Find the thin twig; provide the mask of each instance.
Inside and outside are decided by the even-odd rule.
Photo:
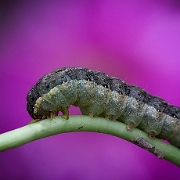
[[[122,138],[135,144],[147,150],[157,156],[157,157],[165,159],[179,166],[180,166],[180,150],[173,146],[163,142],[157,138],[153,139],[149,138],[146,133],[136,128],[131,131],[127,131],[126,125],[120,122],[115,121],[111,121],[100,117],[92,118],[88,116],[84,116],[69,116],[69,120],[65,120],[65,119],[59,116],[52,119],[52,120],[48,119],[36,122],[14,130],[4,133],[0,135],[0,151],[3,151],[20,146],[27,143],[43,138],[57,134],[65,133],[70,132],[96,132],[108,134],[116,136]]]

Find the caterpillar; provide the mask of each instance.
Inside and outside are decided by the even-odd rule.
[[[63,67],[55,70],[43,76],[29,91],[27,95],[27,110],[32,118],[41,120],[50,117],[58,116],[60,110],[68,120],[69,113],[68,110],[70,105],[79,106],[83,115],[100,116],[110,119],[114,119],[122,122],[126,124],[128,130],[131,130],[136,127],[146,132],[151,137],[156,137],[167,140],[174,146],[180,147],[180,108],[174,105],[170,105],[164,100],[158,97],[151,95],[144,90],[137,86],[130,85],[115,77],[111,77],[102,72],[79,67]]]

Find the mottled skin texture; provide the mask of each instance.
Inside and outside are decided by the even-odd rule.
[[[45,75],[32,87],[27,96],[27,109],[32,118],[37,118],[41,119],[58,115],[58,111],[62,111],[64,115],[68,117],[68,109],[71,104],[80,107],[82,114],[89,114],[93,116],[102,116],[111,119],[115,119],[123,122],[127,125],[127,129],[132,130],[132,128],[137,127],[148,133],[150,137],[158,136],[158,137],[169,140],[174,145],[180,147],[180,108],[169,104],[162,99],[151,95],[139,87],[127,84],[123,81],[117,78],[109,76],[101,72],[78,67],[76,68],[67,68],[57,69]]]

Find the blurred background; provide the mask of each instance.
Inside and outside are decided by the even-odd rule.
[[[26,110],[26,96],[29,89],[45,74],[57,68],[79,66],[101,71],[113,76],[120,78],[127,82],[141,87],[153,95],[159,96],[171,104],[180,106],[180,85],[179,81],[180,71],[180,1],[174,0],[149,0],[143,1],[123,0],[91,0],[29,1],[0,0],[0,95],[0,133],[24,126],[32,120]],[[0,176],[2,180],[16,179],[20,180],[51,179],[75,180],[118,179],[179,179],[180,171],[178,167],[169,162],[162,160],[140,148],[121,139],[108,135],[93,133],[68,133],[50,137],[27,144],[23,146],[0,153]],[[69,110],[71,114],[81,114],[79,109],[73,107]]]

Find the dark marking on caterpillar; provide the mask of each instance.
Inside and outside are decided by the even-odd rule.
[[[163,158],[165,156],[163,154],[159,149],[155,148],[155,146],[151,144],[146,140],[142,137],[138,138],[135,138],[130,141],[132,142],[136,145],[138,145],[138,146],[151,152],[159,158]]]
[[[73,68],[65,68],[57,69],[43,76],[29,91],[27,97],[27,109],[32,118],[37,119],[44,119],[48,117],[52,117],[57,115],[60,110],[68,120],[68,110],[70,105],[79,106],[83,115],[100,116],[121,121],[127,125],[127,129],[131,130],[136,127],[146,132],[151,137],[155,137],[168,140],[173,145],[180,147],[180,108],[173,105],[169,105],[166,101],[158,97],[150,95],[144,90],[136,86],[127,84],[123,81],[115,77],[111,77],[101,72],[84,68],[77,67]]]

